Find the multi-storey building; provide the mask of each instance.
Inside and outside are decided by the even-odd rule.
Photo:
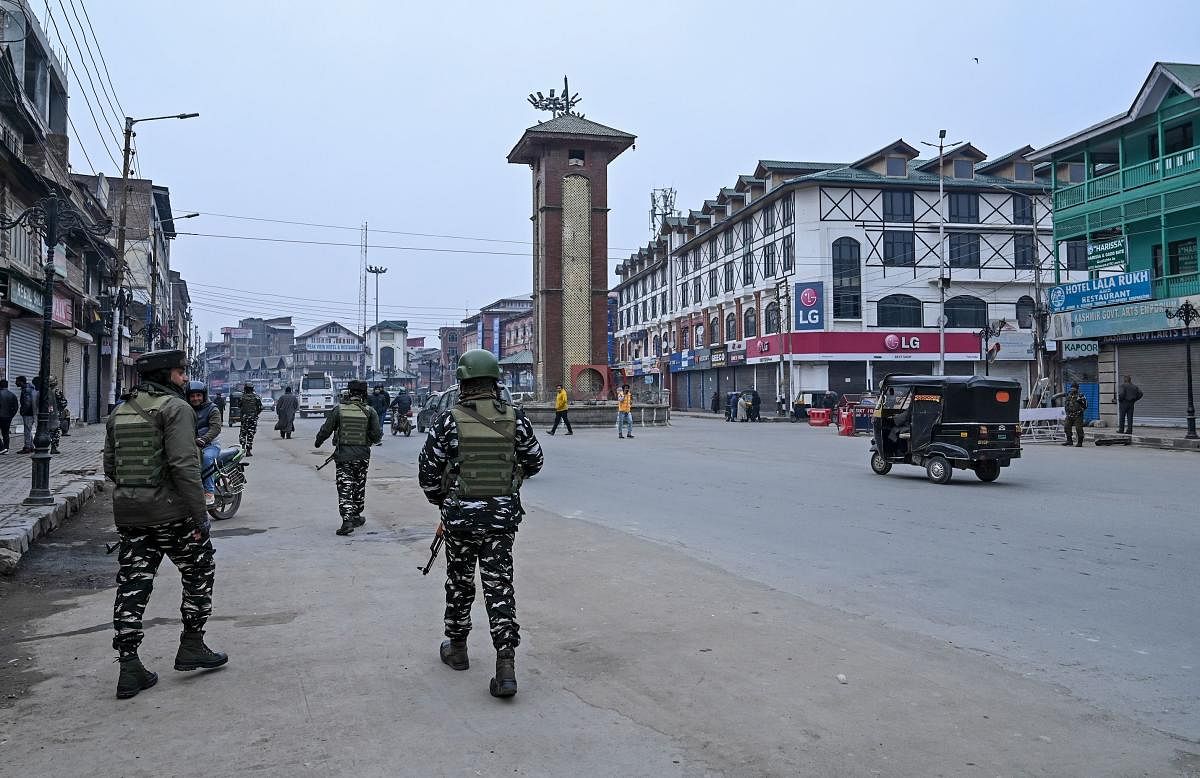
[[[389,381],[393,378],[406,376],[408,369],[408,322],[401,320],[384,320],[368,328],[366,342],[368,379],[374,381]]]
[[[438,329],[440,356],[440,367],[435,376],[432,389],[439,391],[445,388],[451,383],[445,380],[446,375],[453,376],[459,357],[462,352],[462,343],[465,333],[465,328],[460,326],[443,326]]]
[[[711,394],[754,386],[765,397],[802,392],[863,392],[889,372],[936,373],[944,350],[946,373],[983,373],[980,331],[1003,319],[1006,332],[992,344],[991,373],[1015,376],[1027,386],[1037,371],[1033,345],[1037,289],[1057,271],[1062,278],[1084,278],[1085,270],[1051,267],[1050,182],[1032,164],[1028,145],[992,160],[969,143],[946,150],[942,158],[921,159],[915,148],[900,139],[849,164],[766,161],[687,215],[665,218],[657,240],[619,266],[616,361],[628,376],[672,372],[672,399],[676,407],[708,407]],[[944,286],[944,340],[938,329],[942,308]]]
[[[336,382],[341,385],[358,376],[364,345],[363,337],[336,321],[331,321],[295,337],[295,342],[292,348],[294,371],[297,377],[309,372],[323,372],[331,374]]]
[[[534,317],[533,310],[504,318],[500,325],[500,363],[507,385],[514,391],[534,391],[533,331],[534,327]]]
[[[1200,307],[1200,266],[1197,253],[1200,228],[1200,64],[1156,63],[1128,110],[1041,149],[1030,158],[1039,164],[1053,165],[1054,238],[1061,266],[1086,271],[1095,280],[1085,288],[1067,285],[1077,279],[1060,276],[1050,298],[1050,337],[1071,341],[1074,354],[1098,353],[1093,370],[1098,374],[1101,416],[1111,423],[1116,421],[1116,395],[1120,375],[1130,374],[1146,395],[1136,407],[1139,418],[1150,423],[1182,424],[1186,412],[1183,320],[1166,316],[1188,300]]]
[[[478,348],[489,350],[499,357],[501,349],[500,325],[503,320],[511,316],[533,310],[532,294],[520,297],[501,299],[481,308],[479,312],[463,320],[462,351]]]

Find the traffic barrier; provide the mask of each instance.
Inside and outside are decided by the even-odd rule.
[[[829,426],[831,422],[831,409],[810,408],[808,412],[808,418],[810,426],[817,427]]]

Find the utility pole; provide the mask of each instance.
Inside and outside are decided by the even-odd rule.
[[[375,280],[375,319],[376,339],[374,353],[375,364],[377,369],[381,368],[379,357],[380,350],[379,345],[379,276],[387,272],[387,268],[381,266],[367,265],[366,272],[374,276]]]
[[[939,238],[939,317],[938,321],[939,333],[939,362],[938,375],[945,375],[945,328],[946,322],[945,309],[946,291],[949,281],[946,272],[945,243],[944,165],[944,152],[947,147],[952,148],[962,143],[962,141],[946,144],[945,139],[947,133],[945,129],[940,129],[936,148],[938,148],[939,186],[938,210],[939,228],[938,232]],[[921,141],[923,145],[934,147],[933,143]]]
[[[364,221],[362,228],[360,258],[359,299],[360,330],[364,341],[363,348],[359,355],[359,363],[357,367],[357,372],[360,379],[366,379],[365,359],[367,320],[367,296],[368,252],[368,225]]]

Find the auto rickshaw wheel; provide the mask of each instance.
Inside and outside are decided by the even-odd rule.
[[[935,454],[927,459],[925,464],[928,478],[932,482],[941,485],[948,483],[951,480],[953,469],[948,460],[943,456],[939,454]]]
[[[993,482],[998,478],[1001,469],[998,462],[991,460],[985,460],[977,463],[974,468],[975,473],[979,479],[984,482]]]
[[[888,461],[878,452],[873,452],[871,457],[870,464],[872,470],[879,475],[886,475],[892,468],[892,463]]]

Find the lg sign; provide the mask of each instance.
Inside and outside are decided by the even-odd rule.
[[[794,329],[799,331],[808,330],[823,330],[823,282],[809,282],[795,285],[795,324]]]
[[[920,350],[920,338],[916,336],[901,336],[894,334],[885,335],[884,344],[889,351],[906,350]]]

